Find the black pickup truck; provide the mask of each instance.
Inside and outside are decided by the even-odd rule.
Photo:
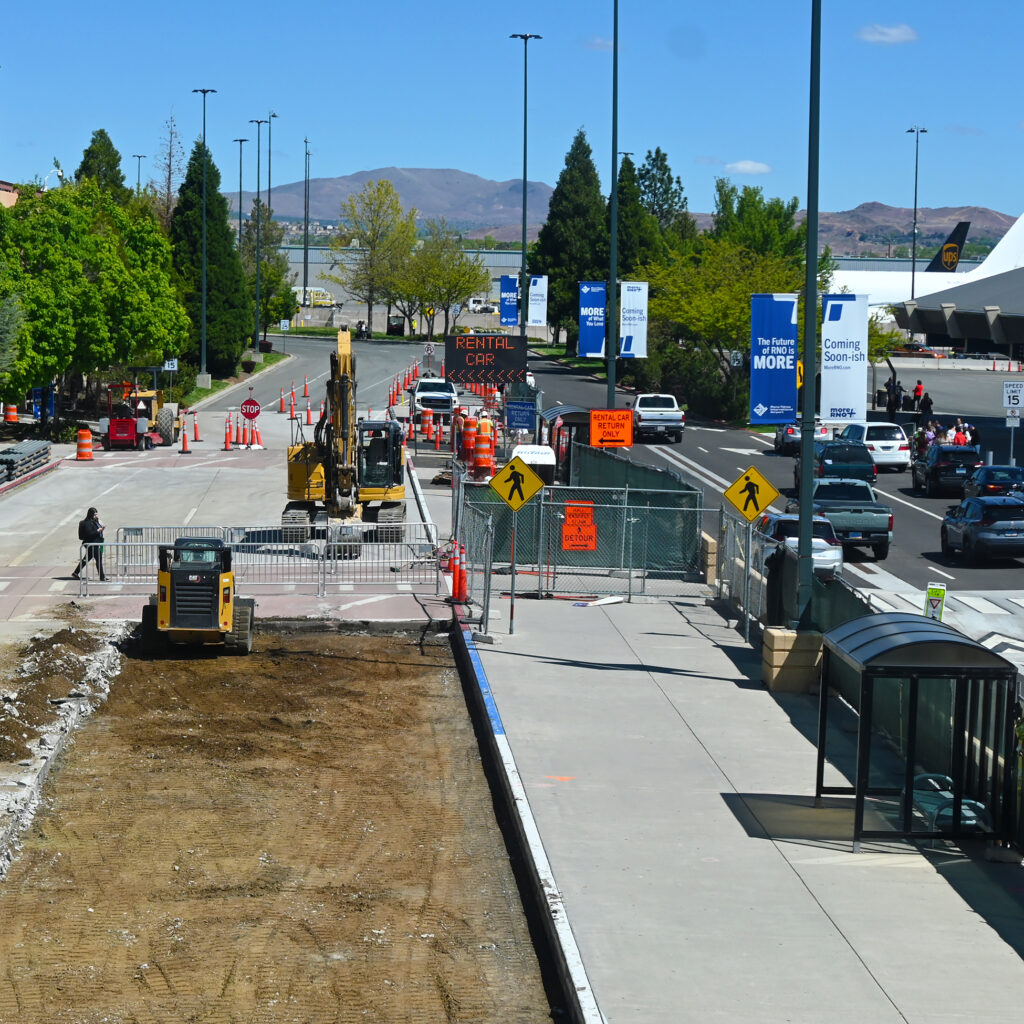
[[[825,516],[832,524],[836,535],[844,547],[865,546],[871,547],[878,561],[887,558],[892,537],[894,517],[892,508],[878,501],[871,485],[862,480],[839,478],[820,478],[813,481],[813,508],[815,513]],[[797,511],[800,503],[793,501],[787,505],[787,511]]]

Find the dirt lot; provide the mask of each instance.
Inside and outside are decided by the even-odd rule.
[[[545,1021],[551,1013],[448,647],[397,637],[261,634],[251,658],[207,656],[148,662],[126,641],[122,671],[50,776],[43,800],[0,889],[0,1022],[256,1022]],[[78,682],[72,666],[90,658],[90,641],[73,622],[57,644],[37,642],[19,653],[1,682],[0,760],[17,759],[39,723]]]

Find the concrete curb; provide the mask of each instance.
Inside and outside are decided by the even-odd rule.
[[[605,1019],[597,1004],[557,886],[491,690],[470,629],[457,620],[451,631],[451,644],[481,742],[486,745],[501,788],[500,796],[516,847],[515,856],[524,865],[534,907],[543,928],[565,1002],[564,1011],[575,1024],[604,1024]]]

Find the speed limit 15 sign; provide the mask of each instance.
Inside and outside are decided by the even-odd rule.
[[[1021,408],[1024,404],[1024,381],[1003,381],[1003,407],[1007,409],[1016,408]]]

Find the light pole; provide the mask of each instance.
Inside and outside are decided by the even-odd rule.
[[[309,176],[310,160],[309,141],[308,137],[304,138],[305,150],[304,208],[304,236],[303,259],[303,277],[302,306],[308,305],[308,261],[309,239]]]
[[[271,204],[271,184],[272,138],[272,119],[279,117],[274,111],[269,111],[267,120],[268,128],[268,185],[267,200],[268,216],[270,216]]]
[[[238,208],[238,242],[239,252],[241,252],[242,238],[242,223],[243,219],[242,210],[242,182],[243,178],[242,145],[250,139],[245,138],[238,138],[231,141],[239,143],[239,175]]]
[[[261,316],[261,270],[260,266],[261,256],[261,218],[260,183],[261,175],[260,164],[261,142],[261,126],[269,121],[266,119],[250,119],[250,123],[257,123],[257,177],[256,200],[256,323],[254,335],[254,348],[258,348]]]
[[[911,299],[915,298],[915,290],[916,254],[917,222],[918,184],[919,150],[919,137],[921,133],[927,133],[927,129],[915,125],[905,132],[915,134],[915,162],[914,185],[914,205],[912,242]]]
[[[137,195],[140,194],[141,168],[141,159],[145,158],[146,154],[132,154],[133,158],[137,159]]]
[[[207,370],[207,169],[208,155],[206,143],[206,96],[217,91],[211,88],[192,89],[192,93],[201,93],[203,98],[203,155],[202,188],[203,201],[202,216],[202,280],[200,373],[197,380],[198,386],[208,388],[211,384]]]
[[[609,281],[607,287],[606,357],[607,375],[607,408],[616,408],[616,361],[618,341],[617,281],[618,267],[617,235],[618,229],[618,186],[617,114],[618,62],[618,0],[613,1],[613,55],[611,141],[612,163],[610,209],[610,252]]]
[[[519,300],[520,335],[522,348],[525,354],[526,348],[527,288],[527,254],[526,250],[527,230],[527,84],[527,61],[528,43],[530,39],[542,39],[540,35],[528,33],[513,33],[509,38],[523,39],[524,47],[523,100],[523,163],[522,186],[522,216],[520,289]]]

